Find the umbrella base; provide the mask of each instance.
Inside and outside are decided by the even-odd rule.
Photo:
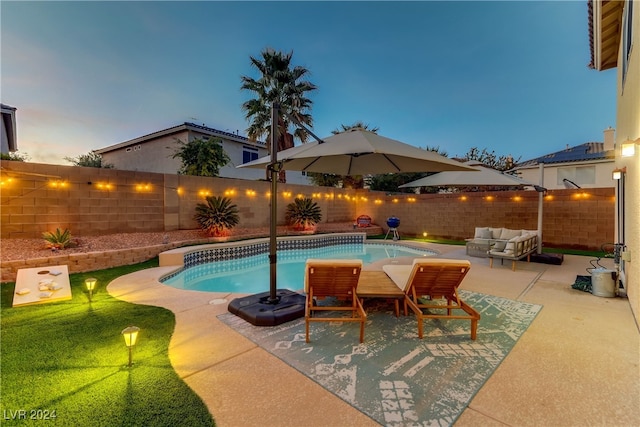
[[[270,292],[261,293],[235,299],[230,302],[228,306],[228,311],[240,317],[250,323],[256,326],[275,326],[304,316],[305,312],[305,296],[286,289],[278,289],[276,292],[276,301],[270,301]]]

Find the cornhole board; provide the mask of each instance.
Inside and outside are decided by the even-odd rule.
[[[67,265],[59,265],[55,266],[50,266],[34,268],[19,269],[17,274],[12,307],[40,304],[56,301],[68,300],[72,298]],[[48,282],[56,284],[60,288],[56,290],[40,291],[40,285]],[[28,292],[22,293],[28,289]]]

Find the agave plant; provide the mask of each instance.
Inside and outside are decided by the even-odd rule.
[[[225,197],[207,196],[206,203],[201,203],[197,204],[196,209],[195,219],[203,230],[207,232],[210,236],[221,236],[225,235],[225,230],[231,229],[239,223],[238,209],[236,205],[231,203],[231,200]]]
[[[285,217],[288,224],[292,225],[297,229],[305,230],[310,228],[322,220],[321,209],[316,202],[309,198],[300,198],[287,205]]]
[[[70,246],[72,241],[71,236],[69,229],[62,231],[58,228],[56,228],[55,232],[47,232],[43,233],[43,239],[48,243],[48,247],[58,249],[63,249]]]

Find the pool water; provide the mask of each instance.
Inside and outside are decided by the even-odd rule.
[[[270,291],[270,267],[267,253],[244,258],[201,264],[185,269],[172,277],[162,280],[164,284],[180,289],[213,292],[236,293],[245,293],[250,294]],[[365,265],[387,258],[433,256],[436,252],[388,244],[366,244],[337,245],[305,250],[286,250],[277,252],[277,289],[288,289],[294,291],[302,289],[306,259],[312,258],[335,259],[361,259]]]

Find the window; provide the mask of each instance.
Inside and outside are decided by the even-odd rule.
[[[258,159],[258,149],[253,147],[243,146],[243,164]]]
[[[568,167],[558,168],[557,177],[557,185],[565,185],[565,179],[570,181],[578,185],[591,184],[595,184],[595,166],[579,166],[575,167]]]

